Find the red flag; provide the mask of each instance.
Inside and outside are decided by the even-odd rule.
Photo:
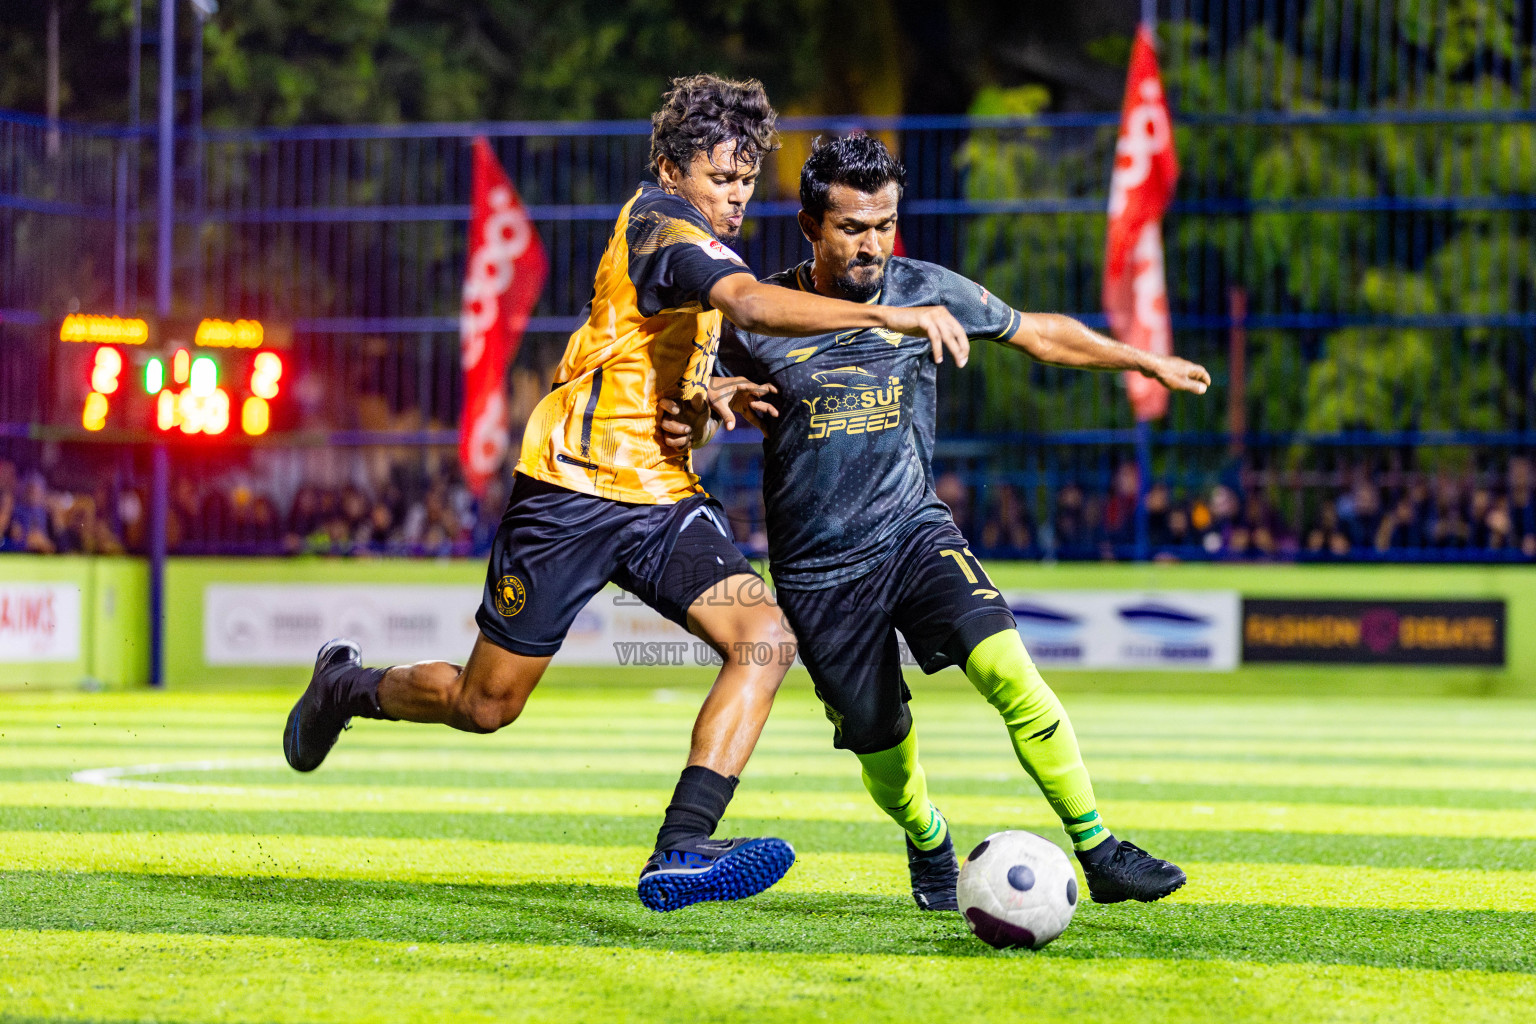
[[[488,480],[500,470],[510,445],[505,381],[507,368],[517,351],[528,320],[547,276],[548,262],[544,247],[515,189],[483,136],[473,143],[473,198],[466,271],[461,308],[461,363],[464,375],[464,397],[460,430],[460,458],[467,484],[476,495],[483,495]]]
[[[1170,354],[1172,343],[1164,269],[1161,220],[1173,196],[1178,169],[1168,109],[1162,87],[1151,31],[1144,24],[1136,35],[1130,63],[1110,191],[1103,302],[1113,334],[1123,342],[1153,353]],[[1136,373],[1126,373],[1127,392],[1138,421],[1160,418],[1167,411],[1168,393],[1160,383]]]

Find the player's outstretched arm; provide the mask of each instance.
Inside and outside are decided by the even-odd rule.
[[[943,306],[895,307],[851,302],[755,281],[749,274],[733,274],[718,281],[709,291],[709,302],[737,327],[759,335],[786,337],[806,337],[844,329],[863,328],[884,328],[904,334],[930,338],[935,362],[942,362],[946,349],[960,366],[965,366],[969,351],[969,338],[959,323]]]
[[[1204,394],[1211,383],[1209,372],[1202,366],[1176,356],[1152,354],[1114,340],[1092,330],[1073,318],[1057,314],[1021,314],[1020,328],[1006,341],[1041,363],[1083,369],[1136,371],[1156,380],[1173,390]]]

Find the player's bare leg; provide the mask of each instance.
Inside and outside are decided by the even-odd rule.
[[[785,625],[782,614],[763,580],[753,574],[728,577],[698,599],[689,610],[689,629],[722,656],[724,664],[700,711],[693,730],[688,765],[705,767],[726,776],[738,775],[747,762],[769,714],[778,689],[797,652],[794,638]]]
[[[551,659],[517,654],[496,646],[480,635],[465,666],[435,660],[387,669],[378,686],[379,707],[388,718],[421,723],[440,723],[467,732],[492,733],[516,720]]]
[[[385,669],[362,666],[359,646],[348,640],[334,640],[321,647],[309,686],[292,709],[284,730],[284,753],[290,765],[301,772],[317,769],[354,717],[444,724],[469,732],[490,733],[515,721],[551,659],[518,655],[478,638],[466,666],[434,661]]]
[[[793,863],[794,853],[788,843],[773,838],[714,840],[710,838],[734,792],[739,776],[756,744],[779,686],[795,656],[795,643],[762,579],[745,573],[722,580],[695,601],[689,610],[689,628],[722,656],[724,663],[695,723],[689,758],[657,838],[656,850],[643,869],[639,888],[641,900],[654,910],[671,910],[706,900],[739,899],[762,891],[777,882]]]
[[[724,663],[695,723],[689,757],[658,836],[657,851],[642,873],[640,895],[651,909],[670,910],[705,900],[736,899],[752,895],[776,883],[794,862],[793,849],[781,840],[769,838],[714,840],[710,838],[732,796],[739,775],[756,744],[782,679],[795,658],[795,643],[760,577],[738,573],[716,583],[689,606],[689,628],[721,654]],[[363,667],[356,643],[336,640],[322,647],[309,688],[294,707],[284,733],[284,752],[293,767],[304,772],[317,768],[353,717],[445,724],[468,732],[491,733],[516,720],[551,659],[514,654],[480,637],[464,666],[435,661],[382,669]]]

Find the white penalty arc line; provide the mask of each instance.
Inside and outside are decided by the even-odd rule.
[[[239,786],[228,786],[163,782],[145,780],[134,776],[192,772],[204,772],[237,769],[282,767],[285,762],[277,757],[255,757],[234,759],[214,759],[181,762],[102,767],[82,770],[72,773],[69,779],[73,782],[102,787],[181,793],[220,795],[244,795],[266,792],[277,793],[281,791]]]

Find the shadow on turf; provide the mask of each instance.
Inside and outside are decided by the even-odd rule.
[[[654,836],[655,820],[651,815],[541,814],[502,814],[390,811],[226,810],[0,806],[0,831],[46,831],[70,833],[184,833],[446,839],[646,847]],[[1230,862],[1484,870],[1536,871],[1536,841],[1498,837],[1374,836],[1304,832],[1146,829],[1125,833],[1139,844],[1179,863]],[[732,816],[726,830],[733,834],[782,836],[804,851],[902,855],[901,833],[888,822],[850,822]],[[965,849],[991,832],[1018,825],[1002,822],[989,825],[955,825],[958,847]]]
[[[737,904],[706,904],[664,916],[646,911],[629,887],[538,883],[506,886],[387,883],[364,881],[204,876],[0,872],[0,928],[228,934],[424,942],[498,942],[691,950],[960,956],[1029,955],[995,953],[970,936],[958,914],[923,914],[904,899],[856,894],[769,893]],[[1326,963],[1536,973],[1536,950],[1521,937],[1536,933],[1536,913],[1365,910],[1193,904],[1085,906],[1065,936],[1039,956],[1136,957]]]

